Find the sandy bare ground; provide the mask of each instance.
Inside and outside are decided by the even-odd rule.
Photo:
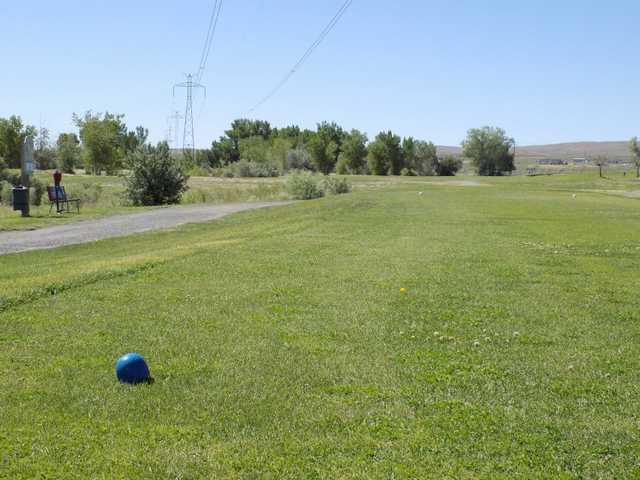
[[[134,214],[116,215],[99,219],[82,221],[68,224],[28,231],[0,232],[0,255],[15,253],[31,250],[56,248],[61,246],[85,243],[103,239],[124,236],[154,230],[167,229],[190,223],[202,223],[221,218],[228,215],[244,211],[287,204],[292,202],[277,202],[260,202],[211,205],[194,205],[156,209]]]

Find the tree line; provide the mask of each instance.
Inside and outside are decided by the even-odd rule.
[[[241,161],[257,163],[269,163],[282,172],[301,169],[312,170],[322,173],[389,175],[453,175],[461,168],[461,161],[453,157],[440,158],[433,143],[414,139],[410,137],[402,138],[390,131],[380,132],[371,143],[366,134],[356,129],[348,131],[334,122],[321,122],[315,130],[303,129],[295,125],[279,128],[272,128],[268,121],[261,120],[239,119],[234,121],[224,135],[212,143],[211,149],[200,151],[197,160],[200,165],[211,168],[222,168]]]
[[[433,175],[448,176],[455,175],[463,165],[462,158],[451,155],[440,156],[434,143],[409,137],[402,137],[391,131],[382,131],[370,142],[366,134],[356,129],[346,130],[334,122],[321,122],[315,130],[303,129],[294,125],[283,128],[272,128],[268,121],[261,120],[239,119],[234,121],[224,135],[212,143],[211,149],[200,151],[197,160],[199,165],[211,168],[222,168],[243,161],[261,164],[270,163],[283,172],[294,169],[307,169],[324,173],[352,174],[428,176]],[[479,175],[499,175],[511,173],[515,168],[514,140],[499,128],[484,127],[470,130],[463,144],[463,157],[470,158]]]
[[[218,172],[235,167],[238,172],[249,175],[254,171],[260,176],[285,173],[291,170],[308,170],[328,174],[332,173],[345,174],[444,176],[454,175],[461,169],[463,158],[469,159],[479,175],[505,175],[515,170],[515,141],[500,128],[486,127],[469,130],[466,138],[462,143],[462,158],[450,155],[440,155],[433,142],[401,136],[391,131],[381,131],[370,141],[367,134],[355,129],[347,130],[334,122],[320,122],[314,131],[294,125],[278,128],[274,127],[266,120],[236,119],[218,140],[213,141],[210,148],[197,150],[194,159],[174,149],[171,156],[186,169],[196,167]],[[35,159],[39,169],[58,168],[69,173],[80,167],[93,174],[112,174],[131,168],[135,151],[148,143],[148,130],[140,125],[130,131],[124,121],[124,115],[87,112],[82,115],[72,115],[78,132],[61,133],[53,144],[50,140],[48,130],[24,124],[20,117],[0,118],[0,167],[19,168],[22,141],[29,135],[35,139]],[[640,177],[640,148],[636,137],[629,144]]]
[[[74,124],[78,127],[78,133],[72,132],[60,133],[54,144],[51,140],[49,130],[24,124],[20,116],[12,116],[6,119],[0,117],[0,167],[13,168],[20,168],[22,144],[27,136],[34,138],[34,159],[39,169],[45,170],[57,168],[68,173],[73,173],[74,169],[82,167],[86,172],[98,175],[102,173],[114,174],[127,167],[132,153],[147,142],[148,130],[140,126],[130,131],[124,122],[124,115],[116,115],[109,113],[99,113],[87,112],[83,115],[73,115]]]

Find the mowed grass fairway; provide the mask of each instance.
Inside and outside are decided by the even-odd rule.
[[[483,186],[465,186],[440,180],[409,179],[371,188],[359,187],[352,194],[240,214],[213,223],[47,251],[0,257],[0,476],[8,478],[609,478],[640,477],[640,200],[621,195],[640,187],[633,179],[599,180],[592,176],[477,179]],[[132,387],[117,384],[113,368],[117,357],[134,350],[148,359],[155,384]]]

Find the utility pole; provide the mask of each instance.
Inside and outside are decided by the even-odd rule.
[[[206,99],[206,87],[197,82],[194,81],[192,74],[188,74],[186,82],[175,84],[173,88],[174,98],[175,96],[175,88],[186,88],[187,92],[186,101],[186,105],[184,119],[183,148],[183,153],[185,156],[190,155],[192,160],[195,160],[195,145],[194,130],[193,107],[193,89],[203,89],[205,97]]]

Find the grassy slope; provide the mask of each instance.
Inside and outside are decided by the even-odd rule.
[[[491,180],[489,187],[455,187],[413,182],[390,184],[385,189],[360,190],[351,195],[233,216],[219,222],[50,251],[0,257],[0,412],[0,475],[12,478],[52,477],[105,478],[227,477],[250,478],[542,478],[627,478],[639,475],[640,303],[637,292],[640,246],[637,236],[640,202],[590,191],[571,198],[572,189],[607,190],[598,179],[538,178]],[[118,385],[112,369],[118,355],[133,350],[143,353],[150,362],[155,385],[131,388]]]

